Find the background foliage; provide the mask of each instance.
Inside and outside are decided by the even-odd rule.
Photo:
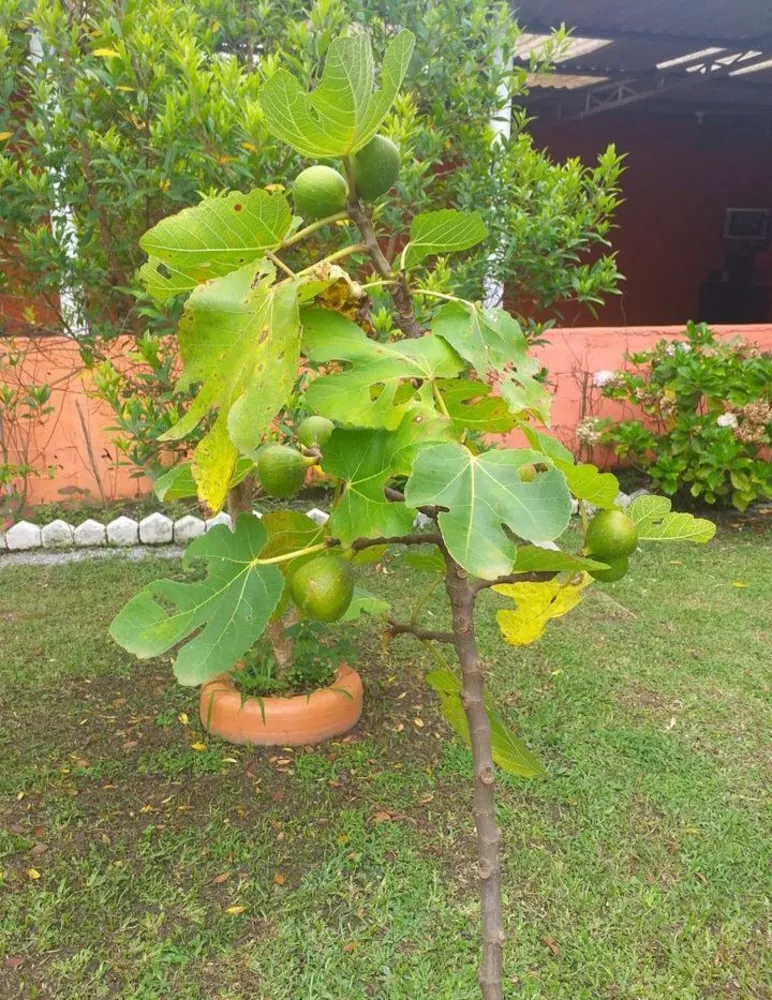
[[[624,401],[644,411],[647,420],[599,421],[602,440],[613,445],[618,456],[631,459],[650,476],[658,488],[667,494],[688,493],[709,503],[730,503],[742,511],[754,500],[772,496],[772,469],[767,450],[772,442],[772,356],[739,338],[721,342],[705,324],[688,324],[685,340],[670,342],[661,339],[653,350],[631,355],[632,370],[618,372],[601,390],[606,397]]]
[[[177,317],[155,309],[141,291],[135,276],[144,259],[138,239],[159,217],[221,190],[282,183],[304,164],[295,153],[269,136],[257,98],[263,82],[281,65],[311,86],[331,40],[352,20],[370,30],[378,63],[394,24],[411,28],[418,38],[408,79],[382,129],[402,148],[403,166],[398,185],[380,209],[384,229],[400,232],[406,206],[413,212],[440,207],[482,207],[489,238],[451,267],[440,266],[432,278],[435,287],[479,299],[485,273],[506,284],[516,312],[529,312],[571,299],[593,303],[614,289],[618,273],[607,243],[618,195],[620,160],[611,148],[590,169],[573,160],[557,165],[533,146],[522,111],[515,111],[511,137],[492,146],[491,119],[527,91],[526,69],[507,70],[519,32],[508,5],[484,0],[361,2],[354,0],[318,0],[310,9],[299,1],[250,3],[221,0],[155,0],[36,3],[32,0],[0,0],[0,243],[5,265],[0,291],[36,305],[10,332],[74,332],[73,316],[61,313],[58,290],[71,287],[92,339],[83,357],[98,368],[97,388],[115,411],[124,455],[152,471],[159,465],[158,435],[175,422],[189,397],[171,390],[169,345],[151,341],[172,330]],[[103,351],[104,342],[122,334],[143,339],[133,358],[116,370]],[[43,58],[34,64],[29,57],[31,31],[39,32]],[[385,249],[390,257],[400,248],[395,237]],[[65,252],[74,235],[80,252]],[[373,323],[389,324],[376,309]],[[69,205],[70,219],[62,217],[61,204]]]

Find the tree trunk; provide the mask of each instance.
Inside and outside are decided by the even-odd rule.
[[[232,521],[232,530],[236,530],[236,521],[239,514],[252,512],[252,506],[251,502],[253,483],[251,476],[247,476],[241,483],[229,489],[227,500],[228,511]]]
[[[266,633],[271,644],[279,671],[280,676],[284,674],[292,663],[294,654],[294,640],[285,633],[286,626],[296,623],[297,618],[292,609],[280,619],[268,623]],[[245,480],[228,490],[227,506],[232,520],[232,530],[236,529],[236,521],[239,514],[252,512],[252,492],[253,484],[252,477],[248,476]]]
[[[474,630],[474,612],[475,592],[470,585],[466,572],[445,552],[447,568],[446,587],[451,605],[455,646],[462,672],[462,701],[468,722],[474,770],[474,810],[477,835],[479,887],[480,893],[482,933],[482,956],[479,979],[484,1000],[503,1000],[502,969],[504,934],[501,897],[500,837],[495,818],[494,785],[490,722],[485,707],[484,675],[479,663]]]

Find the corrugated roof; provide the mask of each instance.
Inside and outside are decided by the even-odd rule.
[[[550,30],[564,24],[571,30],[571,40],[556,61],[556,74],[551,78],[540,73],[533,83],[536,97],[561,90],[561,114],[575,117],[646,101],[680,110],[690,103],[745,104],[772,108],[772,0],[521,0],[513,5],[525,35],[520,55],[523,60],[539,47],[539,36],[546,38]],[[599,88],[597,77],[609,82]]]
[[[513,5],[522,24],[530,26],[551,27],[564,23],[581,27],[583,33],[609,37],[627,35],[712,39],[741,42],[767,35],[772,36],[772,4],[767,0],[516,0]]]

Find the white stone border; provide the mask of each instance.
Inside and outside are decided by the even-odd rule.
[[[18,522],[4,532],[0,532],[0,553],[28,552],[39,549],[51,550],[101,548],[123,549],[138,546],[184,545],[219,524],[231,525],[230,515],[225,511],[206,520],[188,514],[175,521],[160,512],[155,512],[138,521],[122,515],[106,525],[90,518],[75,527],[60,518],[42,527],[27,521]],[[305,514],[319,524],[324,524],[330,515],[318,508],[311,508]],[[262,517],[262,512],[252,511],[255,516]]]

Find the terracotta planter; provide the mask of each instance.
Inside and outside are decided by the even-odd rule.
[[[337,670],[335,679],[329,687],[290,697],[251,697],[244,700],[230,675],[222,675],[202,687],[200,697],[200,718],[205,729],[232,743],[275,746],[313,745],[346,732],[356,724],[361,715],[363,691],[361,679],[356,671],[344,664]]]

